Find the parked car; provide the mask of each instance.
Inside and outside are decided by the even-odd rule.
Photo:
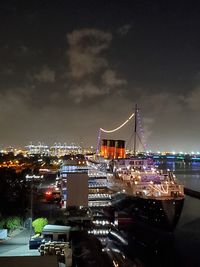
[[[41,246],[40,245],[45,243],[51,240],[49,239],[51,238],[38,237],[34,237],[34,236],[30,238],[29,243],[29,249],[37,249]]]

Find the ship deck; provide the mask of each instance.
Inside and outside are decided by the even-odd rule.
[[[154,199],[162,201],[163,200],[180,200],[184,198],[184,194],[183,196],[176,196],[178,197],[170,196],[149,196],[141,195],[143,196],[137,195],[137,196],[133,194],[133,190],[130,185],[126,182],[118,178],[116,178],[113,176],[108,178],[108,188],[109,188],[114,191],[119,192],[123,192],[130,196],[137,197],[137,198],[153,200]]]

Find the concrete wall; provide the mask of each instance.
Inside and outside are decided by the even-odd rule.
[[[53,267],[58,267],[58,263],[57,256],[13,256],[11,257],[0,257],[0,266],[3,267],[37,267],[46,267],[44,266]]]
[[[7,237],[7,229],[0,229],[0,239],[6,239]]]

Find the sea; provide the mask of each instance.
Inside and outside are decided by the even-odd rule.
[[[174,232],[172,241],[168,242],[163,242],[160,247],[158,246],[155,250],[150,253],[150,256],[145,258],[145,266],[172,267],[170,266],[177,267],[200,267],[200,199],[195,198],[188,196],[186,196],[181,216],[177,226]],[[192,162],[188,163],[182,162],[167,162],[165,167],[173,171],[179,181],[186,187],[200,192],[200,163]]]

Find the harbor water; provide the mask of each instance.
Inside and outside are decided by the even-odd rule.
[[[146,266],[156,266],[160,267],[164,266],[168,267],[175,266],[185,267],[194,266],[200,266],[200,199],[195,198],[188,196],[186,196],[181,216],[173,235],[173,241],[168,243],[163,242],[163,246],[158,246],[155,250],[150,253],[149,258],[145,257]],[[165,167],[173,171],[180,182],[184,184],[184,186],[190,189],[195,190],[200,192],[200,163],[182,163],[168,162]]]
[[[192,197],[186,196],[184,205],[181,217],[179,223],[175,232],[175,245],[178,261],[179,259],[180,266],[200,266],[200,251],[199,253],[200,245],[200,200]],[[200,192],[200,163],[193,162],[189,163],[174,163],[174,171],[178,179],[183,183],[185,187]]]

